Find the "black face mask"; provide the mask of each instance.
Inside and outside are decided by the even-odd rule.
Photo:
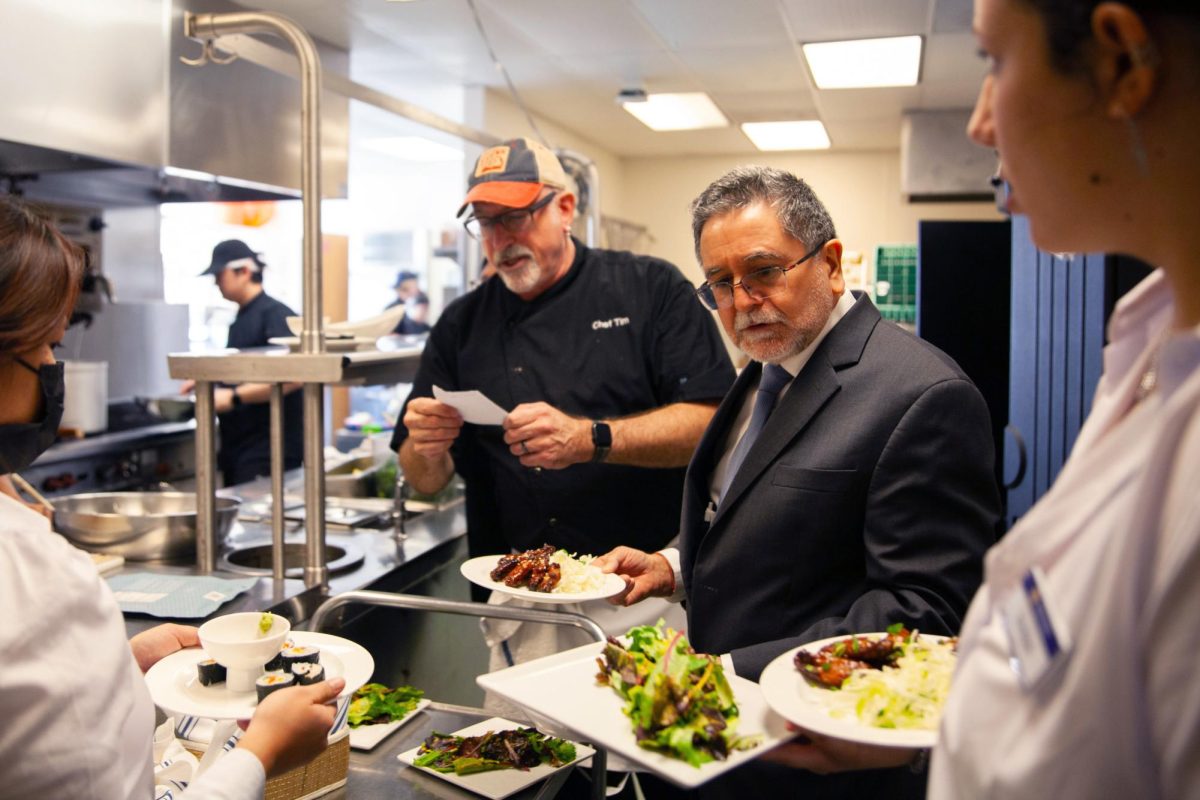
[[[37,374],[45,405],[45,414],[41,422],[0,425],[0,474],[20,471],[32,463],[55,442],[64,407],[64,365],[61,361],[35,367],[18,358],[17,363]]]

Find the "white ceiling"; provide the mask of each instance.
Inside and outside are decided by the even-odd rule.
[[[835,149],[898,149],[903,111],[970,108],[985,70],[970,31],[972,0],[475,0],[495,50],[530,109],[620,156],[756,153],[736,125],[741,122],[814,117],[824,121]],[[353,80],[407,99],[415,89],[425,96],[441,87],[486,86],[507,93],[502,74],[494,67],[466,0],[238,0],[244,6],[287,14],[316,36],[350,51]],[[802,42],[922,34],[925,40],[920,84],[910,88],[817,91],[798,50]],[[613,102],[617,91],[635,86],[650,91],[706,91],[734,124],[727,129],[652,133]]]

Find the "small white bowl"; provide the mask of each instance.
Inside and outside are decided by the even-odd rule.
[[[278,653],[291,630],[290,623],[286,618],[271,613],[272,625],[265,636],[259,632],[259,621],[262,615],[258,612],[241,612],[218,617],[201,625],[198,632],[201,645],[208,655],[227,669],[226,685],[230,691],[241,692],[254,690],[255,681],[264,671],[264,664]]]

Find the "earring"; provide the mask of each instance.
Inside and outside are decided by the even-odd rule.
[[[1147,178],[1150,173],[1148,157],[1137,123],[1126,111],[1123,105],[1118,104],[1113,111],[1124,122],[1129,136],[1132,153],[1140,175]]]

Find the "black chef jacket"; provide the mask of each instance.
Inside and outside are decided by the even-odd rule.
[[[259,476],[270,474],[269,403],[249,404],[244,403],[218,416],[220,424],[220,448],[218,464],[224,475],[226,485],[240,484]],[[235,348],[261,347],[267,345],[270,338],[291,336],[285,319],[295,314],[288,306],[262,292],[239,310],[229,330],[227,346]],[[303,403],[301,390],[284,396],[284,469],[291,469],[301,465],[303,453]]]
[[[711,315],[704,309],[681,273],[666,261],[624,252],[590,249],[575,240],[576,258],[562,280],[528,303],[509,291],[500,278],[489,280],[449,305],[433,327],[409,398],[431,396],[434,384],[449,390],[479,390],[507,411],[522,403],[543,401],[568,414],[595,419],[613,419],[675,403],[720,400],[733,383],[734,372]],[[677,534],[685,468],[659,469],[584,462],[559,470],[526,468],[508,450],[501,427],[465,424],[451,451],[457,470],[466,481],[469,542],[473,556],[551,544],[576,552],[600,554],[622,543],[654,551]],[[397,450],[408,434],[400,421],[391,445]]]

